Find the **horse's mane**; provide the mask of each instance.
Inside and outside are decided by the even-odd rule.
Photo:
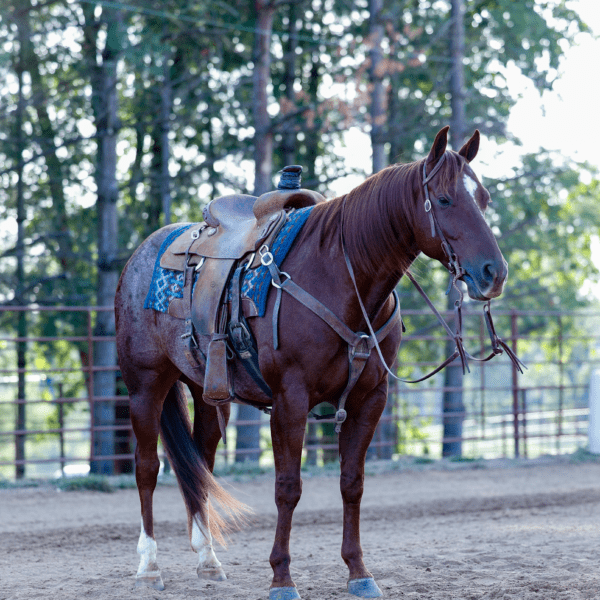
[[[371,176],[347,194],[316,206],[305,227],[307,235],[318,229],[321,246],[337,243],[340,233],[339,229],[342,218],[345,244],[353,266],[366,273],[374,273],[383,267],[391,271],[405,272],[414,258],[413,239],[408,229],[415,222],[417,206],[413,198],[424,199],[422,181],[423,159],[412,163],[391,165]],[[452,189],[466,162],[455,152],[447,151],[444,164],[438,175],[438,184],[445,192]]]

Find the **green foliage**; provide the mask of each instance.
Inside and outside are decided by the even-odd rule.
[[[94,491],[107,493],[111,493],[116,490],[106,477],[95,475],[90,475],[83,477],[61,478],[56,480],[55,484],[58,489],[62,491]]]
[[[15,302],[15,290],[22,288],[20,302],[61,305],[92,305],[96,292],[98,231],[95,171],[101,146],[95,126],[102,120],[97,97],[90,93],[103,60],[117,60],[118,119],[119,253],[110,260],[120,268],[145,237],[164,223],[161,200],[162,134],[168,129],[170,156],[168,167],[174,221],[200,220],[202,208],[213,196],[252,189],[246,173],[253,154],[254,124],[252,120],[255,4],[246,1],[185,3],[169,0],[154,9],[136,0],[119,7],[81,3],[36,3],[18,0],[0,14],[0,165],[0,303]],[[370,128],[368,2],[307,0],[280,6],[275,14],[269,103],[275,145],[274,168],[279,169],[288,158],[289,133],[294,161],[306,166],[305,186],[325,191],[328,182],[348,173],[338,150],[349,127]],[[591,259],[590,243],[599,230],[600,182],[582,183],[583,166],[543,152],[525,157],[521,166],[501,180],[486,182],[494,200],[487,215],[511,268],[504,297],[495,303],[496,308],[539,309],[572,309],[590,305],[581,291],[583,284],[600,279]],[[502,143],[507,137],[505,125],[514,101],[505,78],[507,66],[515,66],[541,90],[551,89],[563,51],[586,26],[563,0],[480,0],[466,3],[466,110],[469,126]],[[450,119],[449,3],[437,0],[384,2],[385,44],[384,78],[388,96],[385,135],[390,161],[420,159],[437,130]],[[414,376],[412,362],[443,359],[443,336],[434,319],[406,315],[408,331],[426,338],[403,345],[400,358],[401,375]],[[86,345],[65,341],[57,344],[39,343],[29,347],[26,361],[40,371],[87,363]],[[87,332],[85,313],[28,315],[28,331],[43,336],[84,336]],[[422,258],[412,269],[436,304],[443,306],[446,273]],[[521,331],[544,331],[543,351],[550,357],[558,345],[558,323],[541,317],[527,317],[519,323]],[[19,188],[25,205],[25,277],[16,277],[16,208]],[[81,397],[85,382],[80,372],[63,377],[63,397]],[[413,428],[401,425],[401,448],[420,439],[427,421]],[[422,302],[411,286],[400,285],[402,307],[422,307]],[[585,353],[583,346],[571,342],[560,349],[565,360]],[[0,365],[11,368],[16,360],[12,348],[0,347]],[[0,332],[16,331],[14,315],[0,314]],[[44,422],[47,429],[59,425],[55,406]],[[478,323],[467,325],[467,335],[478,336]],[[13,417],[7,407],[0,407],[3,422]],[[17,117],[20,95],[24,109],[20,128]],[[509,331],[510,323],[499,320],[499,331]],[[41,394],[51,401],[50,384]],[[160,115],[166,101],[168,116]]]
[[[396,448],[396,452],[400,454],[405,454],[410,453],[410,448],[416,443],[422,442],[429,437],[427,430],[433,422],[433,418],[419,418],[419,411],[417,407],[409,406],[405,399],[400,399],[399,403],[403,406],[402,411],[402,415],[399,419],[398,424],[398,442]],[[426,445],[424,449],[424,454],[428,455],[429,451]]]

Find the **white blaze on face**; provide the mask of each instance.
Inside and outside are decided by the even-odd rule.
[[[471,196],[476,203],[475,197],[475,193],[477,189],[478,185],[476,181],[472,177],[465,173],[463,176],[463,180],[464,186],[467,191]]]
[[[140,562],[137,574],[139,576],[145,576],[159,573],[156,563],[157,551],[157,542],[146,534],[142,521],[140,536],[137,547],[137,551],[140,556]]]

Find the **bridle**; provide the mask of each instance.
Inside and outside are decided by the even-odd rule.
[[[428,374],[416,380],[408,380],[397,377],[388,367],[376,338],[374,331],[358,289],[354,272],[345,246],[342,227],[341,238],[343,251],[346,264],[355,289],[361,310],[380,359],[387,372],[395,379],[407,383],[416,383],[426,380],[460,357],[463,373],[469,372],[468,359],[478,362],[487,362],[495,356],[505,352],[517,370],[522,373],[525,366],[507,344],[496,333],[491,314],[491,300],[487,300],[482,308],[492,347],[491,353],[484,358],[477,358],[471,355],[464,347],[462,336],[462,306],[464,295],[456,283],[466,272],[461,266],[458,258],[447,241],[435,215],[429,192],[429,183],[442,167],[446,157],[444,153],[429,174],[426,173],[427,161],[423,163],[423,184],[425,198],[424,209],[429,218],[432,239],[439,236],[442,248],[448,260],[448,268],[450,279],[446,295],[454,288],[458,294],[458,299],[454,302],[455,328],[453,332],[411,273],[407,271],[406,275],[423,297],[430,308],[455,344],[455,351],[445,361]]]
[[[379,345],[398,323],[400,311],[398,294],[393,292],[394,310],[380,329],[374,330],[359,292],[353,268],[345,246],[343,230],[345,199],[343,200],[340,233],[343,254],[357,297],[369,333],[355,332],[342,321],[326,306],[294,282],[288,273],[282,272],[274,261],[272,253],[266,245],[260,248],[261,264],[267,268],[271,276],[271,282],[277,290],[272,316],[273,338],[274,350],[278,349],[278,320],[283,290],[293,297],[329,325],[348,345],[349,373],[347,383],[339,399],[335,415],[310,415],[318,419],[334,419],[336,424],[335,430],[338,434],[347,416],[345,403],[369,360],[372,348],[376,348],[379,357],[388,374],[395,379],[408,383],[418,383],[432,376],[455,360],[460,357],[464,374],[468,369],[468,359],[480,362],[484,362],[505,351],[514,365],[522,374],[524,366],[511,349],[496,334],[490,311],[490,299],[485,304],[483,310],[492,345],[492,351],[486,358],[475,358],[465,350],[462,339],[462,307],[463,295],[456,283],[465,273],[437,221],[429,195],[428,183],[441,167],[445,159],[445,153],[427,177],[425,164],[423,170],[423,184],[426,198],[424,208],[430,219],[432,237],[439,236],[448,260],[448,270],[450,274],[450,283],[447,294],[453,286],[458,291],[459,297],[455,304],[455,332],[451,329],[420,286],[408,271],[408,277],[425,300],[455,344],[455,352],[430,373],[416,380],[406,380],[398,377],[388,368]]]

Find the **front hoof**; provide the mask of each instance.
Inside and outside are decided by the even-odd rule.
[[[150,588],[154,589],[158,591],[164,591],[165,587],[160,574],[155,575],[150,575],[140,576],[136,577],[135,588]]]
[[[214,581],[223,581],[227,579],[226,575],[222,567],[200,567],[200,565],[197,569],[198,578],[203,579]]]
[[[348,592],[356,596],[363,598],[373,598],[382,597],[383,595],[380,589],[372,577],[361,578],[350,580],[348,582]]]
[[[294,585],[293,587],[279,587],[271,588],[269,594],[269,600],[300,600],[300,596],[297,591],[297,589]]]

